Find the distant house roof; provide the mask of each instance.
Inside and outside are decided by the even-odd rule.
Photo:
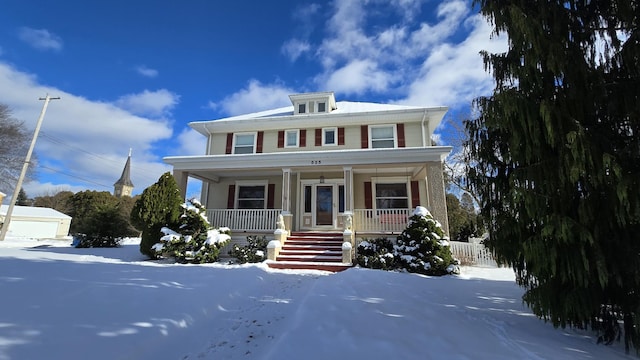
[[[22,217],[45,218],[51,218],[62,219],[66,218],[71,219],[71,217],[54,209],[50,208],[39,207],[21,206],[14,206],[12,217]],[[8,205],[0,205],[0,215],[5,216],[8,209]]]

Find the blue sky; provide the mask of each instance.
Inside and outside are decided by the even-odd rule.
[[[103,1],[67,0],[59,2],[36,0],[7,0],[0,14],[0,101],[13,109],[13,115],[33,130],[46,94],[62,97],[50,103],[36,148],[39,161],[36,180],[23,184],[30,197],[66,190],[77,191],[88,190],[111,191],[132,148],[132,178],[135,195],[156,181],[161,174],[172,169],[161,161],[164,156],[204,154],[204,138],[187,127],[190,121],[213,119],[289,105],[288,94],[310,91],[334,91],[338,100],[392,103],[421,106],[448,106],[451,110],[447,119],[455,120],[457,112],[465,112],[473,98],[490,93],[494,85],[490,75],[484,69],[479,50],[495,52],[506,50],[506,40],[491,37],[491,28],[471,5],[471,1],[400,0],[270,1],[175,1],[121,0]],[[446,120],[438,133],[446,134]]]

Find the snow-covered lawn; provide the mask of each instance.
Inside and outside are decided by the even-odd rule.
[[[509,269],[463,268],[462,275],[437,278],[356,268],[335,274],[311,271],[276,271],[261,265],[174,265],[144,261],[135,239],[116,249],[78,249],[70,247],[70,241],[35,241],[10,238],[0,244],[0,359],[385,359],[618,359],[635,357],[625,355],[620,344],[610,347],[595,344],[595,339],[587,333],[557,329],[537,319],[521,304],[522,289],[515,285],[513,272]]]

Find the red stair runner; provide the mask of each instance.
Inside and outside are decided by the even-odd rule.
[[[353,266],[352,263],[342,263],[342,248],[343,238],[341,233],[294,232],[288,238],[277,256],[275,261],[268,262],[269,267],[281,269],[303,269],[320,270],[336,272],[344,270]]]

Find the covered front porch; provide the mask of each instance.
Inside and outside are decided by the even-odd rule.
[[[207,215],[212,225],[229,227],[233,233],[257,233],[272,234],[277,228],[278,215],[283,215],[285,231],[319,231],[334,232],[349,229],[358,237],[400,233],[406,226],[406,222],[416,205],[426,206],[448,232],[442,164],[451,147],[313,151],[306,152],[169,157],[164,160],[174,166],[174,176],[184,194],[188,178],[194,178],[202,181],[201,203],[208,209]]]

